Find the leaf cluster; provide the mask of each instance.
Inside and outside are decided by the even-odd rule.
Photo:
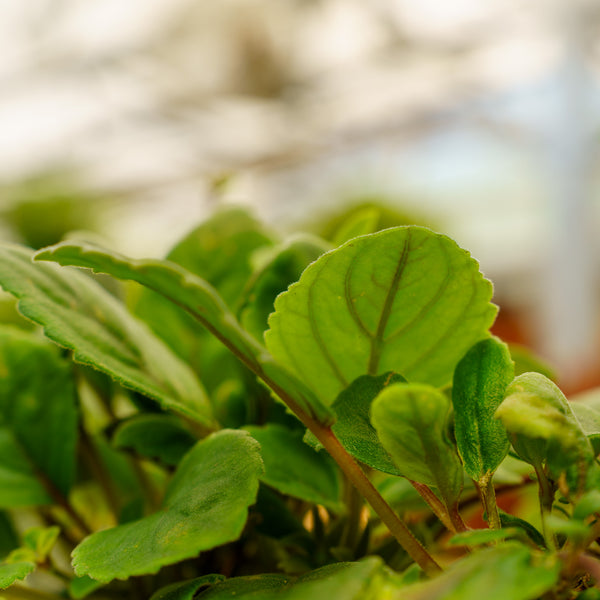
[[[595,598],[600,584],[600,469],[600,409],[594,400],[569,402],[544,369],[522,373],[516,364],[538,365],[519,348],[517,364],[508,345],[489,333],[498,309],[491,303],[492,287],[473,258],[449,238],[422,227],[402,226],[377,231],[372,210],[352,215],[325,239],[306,234],[283,240],[239,208],[219,212],[184,237],[164,259],[133,260],[85,241],[66,241],[35,252],[21,245],[0,246],[0,286],[14,297],[23,322],[0,325],[0,584],[8,597],[139,598],[182,600],[218,598],[381,598],[467,600],[485,595],[505,600]],[[107,288],[96,272],[124,282]]]

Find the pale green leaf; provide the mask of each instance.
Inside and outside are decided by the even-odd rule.
[[[64,265],[80,266],[111,275],[116,278],[133,280],[161,294],[188,312],[220,340],[247,366],[266,382],[278,394],[285,393],[288,398],[319,421],[325,424],[332,422],[332,413],[322,404],[311,390],[282,365],[274,361],[263,346],[244,330],[213,287],[205,281],[172,262],[156,260],[133,260],[88,244],[74,244],[65,242],[49,248],[36,255],[36,260],[52,260]]]
[[[4,564],[0,564],[0,590],[5,589],[12,585],[15,581],[24,579],[25,577],[35,569],[35,564],[31,562],[18,562],[20,563]]]
[[[504,398],[505,390],[514,378],[514,366],[507,346],[497,338],[489,338],[478,343],[470,349],[458,364],[454,374],[452,393],[452,402],[454,409],[455,434],[458,450],[462,458],[465,470],[470,477],[476,481],[489,477],[498,467],[508,453],[510,445],[506,431],[501,421],[494,416],[495,411]]]
[[[0,285],[19,299],[19,309],[24,316],[43,326],[46,336],[58,344],[74,351],[74,359],[106,373],[124,385],[157,400],[164,408],[176,411],[207,425],[213,424],[209,403],[202,388],[189,368],[174,355],[165,344],[152,334],[146,325],[129,314],[123,305],[89,277],[74,270],[58,269],[52,265],[31,263],[32,254],[29,249],[12,245],[3,245],[0,249]]]
[[[241,533],[247,518],[248,508],[255,500],[258,487],[258,479],[263,470],[258,444],[246,431],[222,430],[197,443],[184,458],[168,487],[162,507],[158,512],[140,520],[95,533],[84,540],[73,552],[73,565],[78,576],[87,575],[101,582],[107,582],[115,578],[124,579],[134,575],[155,573],[163,566],[196,556],[201,552],[237,539]]]
[[[463,468],[455,449],[447,435],[448,420],[451,408],[449,399],[438,390],[425,384],[398,383],[391,385],[382,391],[373,402],[371,410],[371,420],[384,448],[388,451],[401,474],[408,479],[437,488],[448,508],[454,506],[458,499],[463,486]]]
[[[289,368],[311,387],[325,405],[331,405],[340,392],[359,376],[366,374],[377,375],[390,371],[398,372],[408,380],[440,386],[450,383],[455,366],[464,354],[476,341],[485,338],[496,313],[496,307],[490,304],[492,286],[480,273],[476,262],[450,239],[421,227],[400,227],[357,238],[324,255],[306,269],[298,282],[277,298],[265,338],[267,346],[275,358]]]
[[[343,487],[340,471],[328,454],[315,451],[302,441],[303,431],[293,430],[278,424],[270,424],[265,426],[248,426],[244,428],[260,443],[265,472],[262,479],[265,483],[283,493],[309,502],[320,504],[337,512],[342,512],[344,507],[341,496]]]

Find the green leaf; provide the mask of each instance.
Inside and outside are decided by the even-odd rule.
[[[35,527],[27,530],[24,535],[24,546],[34,551],[36,558],[36,562],[43,563],[47,558],[50,552],[58,539],[61,529],[57,526],[49,527]]]
[[[35,569],[35,564],[31,562],[18,562],[20,563],[4,564],[0,564],[0,589],[5,589],[12,585],[15,581],[24,579],[25,577]]]
[[[228,208],[217,213],[185,236],[167,255],[167,259],[206,281],[215,288],[228,306],[235,311],[239,305],[240,297],[253,271],[253,256],[256,251],[269,248],[272,242],[262,226],[244,211],[237,208]],[[155,333],[165,340],[176,353],[192,366],[206,388],[212,392],[222,381],[223,373],[239,370],[239,364],[223,346],[195,319],[182,308],[149,288],[140,288],[138,294],[133,297],[132,310],[149,324]]]
[[[78,576],[87,575],[101,582],[107,582],[115,578],[124,579],[136,575],[156,573],[161,567],[194,557],[201,552],[237,539],[241,533],[247,518],[248,506],[255,501],[259,477],[263,470],[258,443],[244,431],[222,430],[197,443],[184,458],[169,485],[160,511],[140,520],[95,533],[84,540],[73,552],[73,565]]]
[[[7,513],[3,511],[0,511],[0,560],[4,558],[8,553],[19,545],[19,543],[16,532],[11,519]]]
[[[496,338],[489,338],[478,343],[470,349],[457,366],[454,375],[452,393],[452,402],[454,409],[455,434],[458,450],[462,458],[466,473],[474,480],[479,482],[483,478],[489,478],[498,467],[508,453],[510,445],[506,431],[501,421],[493,415],[504,398],[505,390],[514,378],[514,367],[507,345]]]
[[[201,593],[198,598],[204,600],[223,600],[233,598],[251,598],[263,600],[275,599],[280,600],[329,600],[333,599],[354,600],[372,600],[391,597],[394,592],[402,587],[402,578],[385,567],[379,557],[370,557],[354,563],[335,563],[305,574],[294,581],[288,577],[272,574],[233,578],[218,584]]]
[[[273,254],[251,280],[245,292],[243,304],[239,313],[240,321],[246,330],[262,343],[265,330],[268,328],[268,317],[274,309],[274,301],[278,294],[286,290],[289,285],[298,280],[301,274],[308,265],[330,248],[328,244],[322,240],[313,236],[296,237],[274,250]]]
[[[210,574],[191,580],[172,584],[161,589],[156,592],[151,596],[150,600],[194,600],[203,588],[221,582],[226,578],[222,575],[214,574]]]
[[[553,556],[535,553],[525,546],[514,541],[491,548],[481,550],[451,565],[446,572],[430,581],[407,587],[402,590],[402,600],[479,600],[483,597],[487,600],[532,600],[540,597],[546,592],[554,587],[560,575],[561,565]]]
[[[373,402],[371,412],[371,419],[382,443],[391,456],[402,475],[407,478],[437,488],[449,509],[459,498],[463,482],[463,469],[455,449],[448,438],[447,429],[450,410],[450,400],[442,393],[433,387],[423,384],[398,383],[391,385],[382,391]]]
[[[112,438],[112,444],[117,448],[130,448],[140,455],[145,457],[157,459],[168,465],[176,466],[187,451],[198,441],[191,432],[183,426],[179,419],[170,415],[150,414],[141,414],[133,417],[119,424]]]
[[[489,301],[492,293],[491,284],[479,273],[477,263],[450,239],[421,227],[400,227],[357,238],[324,255],[306,269],[299,281],[277,298],[265,337],[267,346],[275,358],[294,372],[313,389],[324,404],[331,405],[340,392],[358,377],[365,374],[376,375],[390,371],[398,372],[408,380],[442,386],[450,382],[456,364],[472,344],[486,336],[497,310]]]
[[[244,427],[260,444],[265,471],[261,481],[283,493],[302,500],[322,505],[336,512],[341,512],[345,509],[342,500],[342,483],[340,471],[332,459],[325,453],[318,453],[302,441],[303,432],[299,430],[292,430],[281,425],[270,424],[262,427],[250,426]]]
[[[590,441],[594,451],[594,455],[597,456],[600,454],[600,411],[593,407],[583,403],[584,402],[569,402],[570,406],[583,431]]]
[[[333,415],[318,399],[311,390],[284,367],[273,360],[264,347],[242,328],[216,291],[205,281],[173,263],[157,260],[133,260],[88,244],[74,244],[66,242],[49,248],[35,255],[36,260],[53,260],[64,265],[80,266],[111,275],[116,278],[133,280],[161,294],[187,311],[230,349],[247,366],[267,383],[277,393],[283,392],[305,411],[323,424],[331,424]]]
[[[363,235],[370,234],[376,232],[381,215],[381,209],[375,206],[365,206],[360,208],[354,212],[349,214],[345,221],[343,221],[335,233],[333,239],[334,245],[338,246],[353,238]]]
[[[123,305],[90,278],[73,270],[60,270],[51,265],[31,263],[31,250],[13,245],[5,245],[0,248],[0,286],[20,299],[19,310],[26,317],[43,326],[46,336],[60,345],[74,351],[74,359],[106,373],[124,385],[157,400],[164,408],[176,411],[209,426],[214,425],[206,396],[194,375],[146,326],[127,312]]]
[[[368,466],[393,475],[401,474],[388,452],[383,446],[370,420],[370,411],[372,402],[382,390],[391,384],[405,382],[402,376],[392,373],[388,373],[377,377],[366,375],[357,378],[346,390],[342,391],[332,406],[336,413],[337,419],[332,429],[346,450],[353,456]]]
[[[522,532],[519,528],[513,527],[498,529],[477,529],[458,533],[451,538],[448,543],[455,546],[478,546],[511,538],[522,536]]]
[[[103,586],[104,584],[93,579],[87,576],[76,577],[71,580],[68,587],[69,596],[75,600],[80,600]]]
[[[525,520],[500,510],[499,515],[500,521],[503,528],[520,528],[535,545],[542,549],[546,549],[546,543],[543,536],[535,527]]]
[[[514,449],[521,458],[538,468],[545,460],[557,475],[581,459],[588,463],[593,460],[593,450],[563,394],[555,384],[539,373],[526,373],[515,378],[506,391],[506,397],[496,411],[496,415],[501,419],[509,433]]]
[[[11,327],[0,327],[0,450],[4,458],[0,470],[0,489],[10,484],[17,486],[20,477],[27,479],[39,475],[64,495],[68,494],[75,477],[77,432],[77,412],[71,363],[61,358],[57,348],[39,336]],[[46,492],[42,492],[39,486],[23,481],[24,489],[0,492],[0,507],[31,502],[47,503]]]

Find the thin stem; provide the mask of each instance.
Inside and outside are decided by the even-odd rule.
[[[363,498],[355,487],[347,480],[348,483],[346,493],[346,502],[348,509],[348,518],[342,536],[341,545],[350,548],[354,551],[359,537],[359,530],[361,511],[363,504]]]
[[[549,548],[556,550],[557,546],[556,540],[554,534],[549,531],[546,524],[547,517],[551,514],[555,492],[553,485],[547,477],[541,465],[533,465],[535,470],[538,481],[538,492],[540,507],[543,534]]]
[[[409,481],[427,504],[435,515],[449,531],[456,533],[457,529],[452,521],[446,508],[442,502],[427,485],[411,480]]]
[[[430,574],[440,573],[441,568],[438,564],[422,545],[379,493],[358,464],[352,456],[348,454],[330,428],[324,427],[313,421],[311,430],[338,464],[351,482],[369,503],[399,543],[417,564],[426,572]]]
[[[499,529],[502,527],[500,519],[496,500],[495,489],[493,484],[492,473],[487,473],[478,480],[474,482],[479,492],[483,506],[487,516],[488,525],[490,529]]]

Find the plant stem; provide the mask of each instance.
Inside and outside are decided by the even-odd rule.
[[[450,518],[449,514],[442,502],[427,485],[411,480],[409,481],[427,504],[435,515],[449,531],[455,533],[458,531]]]
[[[496,500],[495,489],[493,483],[493,473],[486,473],[478,481],[474,482],[479,492],[484,509],[487,515],[488,525],[490,529],[499,529],[502,527],[500,519]]]
[[[440,573],[441,568],[379,493],[355,460],[343,447],[331,429],[314,422],[311,430],[338,464],[350,481],[369,503],[400,544],[417,564],[426,572],[430,574]]]
[[[546,523],[547,516],[551,514],[554,498],[555,491],[552,484],[547,477],[542,466],[535,464],[534,467],[538,482],[538,492],[540,507],[543,534],[549,548],[556,550],[557,548],[556,540],[553,534],[549,532]]]

